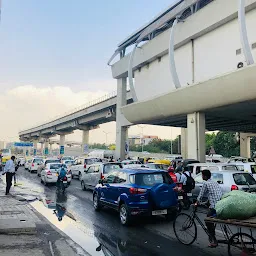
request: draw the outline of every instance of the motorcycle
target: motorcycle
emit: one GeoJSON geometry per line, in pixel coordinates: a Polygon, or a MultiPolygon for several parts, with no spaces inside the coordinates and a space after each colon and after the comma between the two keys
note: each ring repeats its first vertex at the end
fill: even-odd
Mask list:
{"type": "Polygon", "coordinates": [[[180,213],[183,208],[183,210],[187,210],[189,209],[191,204],[192,204],[192,201],[189,199],[192,197],[192,193],[190,192],[185,191],[182,187],[182,185],[178,184],[178,187],[182,188],[178,191],[178,210],[180,213]]]}
{"type": "Polygon", "coordinates": [[[57,190],[60,192],[65,193],[65,189],[68,187],[68,183],[67,178],[65,175],[64,177],[59,179],[57,182],[57,190]]]}

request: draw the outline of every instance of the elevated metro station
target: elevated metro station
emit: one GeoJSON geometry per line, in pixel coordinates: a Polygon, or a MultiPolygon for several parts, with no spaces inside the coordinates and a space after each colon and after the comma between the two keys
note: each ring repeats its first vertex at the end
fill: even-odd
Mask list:
{"type": "Polygon", "coordinates": [[[250,151],[250,138],[256,131],[256,67],[254,63],[256,56],[256,0],[242,0],[238,1],[230,0],[182,0],[175,3],[144,26],[135,32],[118,45],[117,49],[109,61],[112,71],[113,78],[117,79],[117,94],[116,126],[117,130],[116,139],[116,157],[125,158],[125,145],[128,123],[137,124],[138,123],[182,127],[182,153],[184,157],[205,161],[205,132],[218,130],[240,132],[241,156],[249,157],[250,151]],[[126,93],[128,83],[132,94],[133,103],[126,105],[126,93]],[[129,53],[126,52],[131,46],[133,50],[129,53]],[[121,56],[119,60],[114,62],[117,56],[121,56]]]}

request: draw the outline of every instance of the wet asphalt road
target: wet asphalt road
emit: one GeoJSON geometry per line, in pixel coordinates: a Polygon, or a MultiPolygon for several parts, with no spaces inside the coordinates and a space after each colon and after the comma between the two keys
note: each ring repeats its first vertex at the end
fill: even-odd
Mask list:
{"type": "MultiPolygon", "coordinates": [[[[154,219],[139,219],[136,224],[130,227],[123,227],[119,222],[118,213],[111,210],[105,209],[98,213],[94,211],[92,203],[92,192],[88,191],[82,191],[79,180],[73,179],[70,186],[68,187],[66,196],[62,198],[56,197],[56,187],[52,185],[46,187],[40,183],[40,179],[35,173],[31,174],[23,168],[20,168],[18,172],[18,181],[21,185],[18,187],[24,187],[29,189],[33,193],[38,193],[44,199],[43,201],[49,203],[59,201],[67,210],[66,214],[74,218],[84,226],[88,233],[95,241],[95,251],[89,253],[92,255],[124,256],[147,255],[145,256],[181,255],[227,255],[227,250],[226,246],[221,246],[217,249],[207,249],[208,240],[205,234],[199,226],[198,229],[198,240],[191,246],[185,246],[181,244],[176,240],[172,227],[172,223],[168,224],[161,217],[154,219]]],[[[83,241],[83,248],[91,246],[85,237],[83,241]]],[[[221,232],[216,233],[220,235],[221,232]]]]}

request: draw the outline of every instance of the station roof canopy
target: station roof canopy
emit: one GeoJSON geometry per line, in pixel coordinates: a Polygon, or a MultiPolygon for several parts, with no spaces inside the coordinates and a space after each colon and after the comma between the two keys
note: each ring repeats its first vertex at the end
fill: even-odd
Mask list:
{"type": "Polygon", "coordinates": [[[177,16],[180,16],[180,20],[184,20],[195,12],[201,9],[214,0],[176,0],[173,4],[159,14],[146,24],[137,30],[132,34],[121,42],[118,45],[116,52],[119,52],[136,43],[149,40],[153,38],[164,31],[170,28],[177,16]]]}

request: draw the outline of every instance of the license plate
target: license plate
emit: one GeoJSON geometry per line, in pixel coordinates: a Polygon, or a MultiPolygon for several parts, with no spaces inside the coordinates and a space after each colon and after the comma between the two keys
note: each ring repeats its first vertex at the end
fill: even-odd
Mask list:
{"type": "Polygon", "coordinates": [[[152,211],[152,215],[163,215],[167,214],[167,209],[163,210],[158,210],[152,211]]]}
{"type": "Polygon", "coordinates": [[[187,196],[192,196],[192,193],[187,193],[187,196]]]}
{"type": "Polygon", "coordinates": [[[63,184],[67,184],[67,181],[63,181],[63,184]]]}
{"type": "Polygon", "coordinates": [[[183,199],[183,196],[178,196],[178,199],[183,199]]]}

